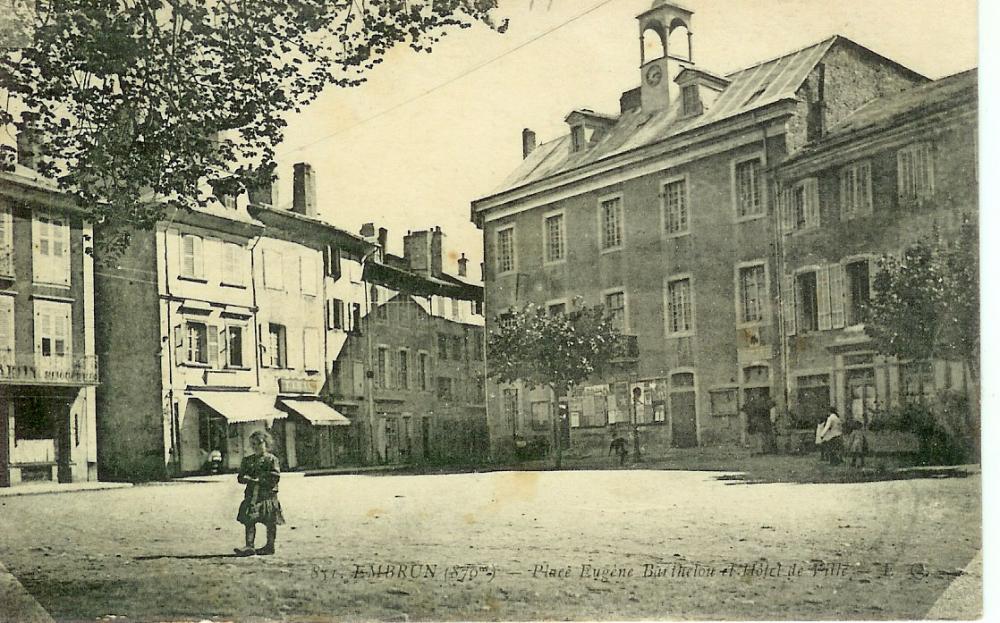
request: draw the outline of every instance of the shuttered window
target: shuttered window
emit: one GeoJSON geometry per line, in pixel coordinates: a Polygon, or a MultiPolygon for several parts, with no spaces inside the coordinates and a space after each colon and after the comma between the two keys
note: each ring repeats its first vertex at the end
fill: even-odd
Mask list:
{"type": "Polygon", "coordinates": [[[870,215],[873,211],[871,181],[871,167],[870,162],[864,161],[842,168],[839,176],[841,220],[849,220],[857,217],[870,215]]]}
{"type": "Polygon", "coordinates": [[[72,356],[71,323],[71,312],[72,308],[70,304],[36,300],[34,306],[35,354],[51,361],[67,359],[72,356]]]}
{"type": "Polygon", "coordinates": [[[190,278],[199,279],[203,278],[204,272],[203,245],[203,241],[201,237],[193,235],[183,235],[181,238],[181,276],[190,278]]]}
{"type": "Polygon", "coordinates": [[[514,229],[511,227],[497,231],[496,247],[497,251],[496,269],[498,273],[506,273],[514,270],[515,266],[514,245],[514,229]]]}
{"type": "Polygon", "coordinates": [[[33,279],[38,282],[70,285],[70,228],[68,220],[64,217],[42,213],[36,213],[33,219],[33,279]]]}
{"type": "Polygon", "coordinates": [[[932,154],[929,145],[925,143],[918,143],[901,149],[897,154],[898,198],[903,202],[919,201],[928,197],[934,192],[934,178],[932,154]]]}
{"type": "Polygon", "coordinates": [[[784,191],[782,197],[783,224],[786,231],[796,231],[819,227],[820,223],[820,209],[819,204],[818,181],[814,178],[808,178],[798,182],[784,191]]]}
{"type": "Polygon", "coordinates": [[[243,257],[244,249],[238,244],[227,242],[223,243],[222,260],[222,282],[227,285],[240,286],[245,286],[243,266],[243,257]]]}

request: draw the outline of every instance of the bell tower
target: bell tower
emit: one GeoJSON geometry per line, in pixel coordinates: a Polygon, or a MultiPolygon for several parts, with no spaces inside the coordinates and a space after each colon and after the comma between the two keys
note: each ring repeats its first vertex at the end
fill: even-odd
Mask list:
{"type": "Polygon", "coordinates": [[[693,12],[675,3],[664,0],[654,0],[651,8],[637,16],[640,33],[641,107],[643,111],[652,112],[666,109],[674,98],[678,97],[679,89],[674,80],[682,68],[693,66],[692,32],[691,27],[693,12]]]}

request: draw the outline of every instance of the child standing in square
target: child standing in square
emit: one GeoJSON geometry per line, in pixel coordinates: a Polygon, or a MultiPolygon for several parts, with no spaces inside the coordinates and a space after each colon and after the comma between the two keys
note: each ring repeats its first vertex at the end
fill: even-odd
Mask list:
{"type": "Polygon", "coordinates": [[[237,515],[237,521],[245,526],[245,547],[235,549],[236,553],[241,556],[274,554],[275,541],[277,525],[284,523],[281,505],[277,498],[280,469],[278,458],[268,450],[274,445],[270,433],[260,430],[251,434],[250,442],[254,452],[242,460],[237,479],[239,483],[246,484],[245,496],[237,515]],[[264,547],[255,549],[256,523],[262,523],[266,529],[267,539],[264,547]]]}

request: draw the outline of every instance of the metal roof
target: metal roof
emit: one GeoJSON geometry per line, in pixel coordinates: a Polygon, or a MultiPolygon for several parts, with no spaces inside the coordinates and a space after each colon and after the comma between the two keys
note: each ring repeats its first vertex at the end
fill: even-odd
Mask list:
{"type": "Polygon", "coordinates": [[[653,113],[635,109],[625,112],[597,143],[584,150],[575,153],[571,151],[569,136],[565,135],[537,146],[522,163],[491,195],[497,194],[523,186],[560,172],[576,168],[740,115],[781,101],[795,98],[797,91],[809,73],[835,43],[842,40],[856,46],[854,42],[838,35],[804,48],[726,75],[730,83],[701,115],[693,117],[682,117],[679,98],[667,109],[653,113]]]}

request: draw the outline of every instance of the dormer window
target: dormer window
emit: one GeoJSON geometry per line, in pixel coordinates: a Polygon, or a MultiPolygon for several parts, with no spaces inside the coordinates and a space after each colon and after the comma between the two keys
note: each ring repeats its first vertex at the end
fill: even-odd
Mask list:
{"type": "Polygon", "coordinates": [[[682,108],[684,116],[693,116],[701,114],[702,108],[698,86],[694,84],[687,85],[682,88],[682,108]]]}
{"type": "Polygon", "coordinates": [[[573,152],[578,152],[583,150],[586,145],[586,133],[583,125],[576,125],[571,128],[571,132],[572,148],[573,152]]]}

